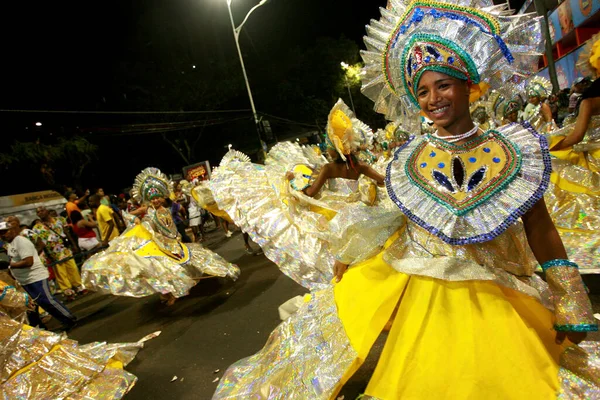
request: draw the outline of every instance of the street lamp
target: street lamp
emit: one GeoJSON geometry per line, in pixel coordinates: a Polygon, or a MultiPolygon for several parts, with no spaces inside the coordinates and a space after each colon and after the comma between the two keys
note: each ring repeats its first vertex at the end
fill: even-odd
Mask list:
{"type": "Polygon", "coordinates": [[[35,126],[40,127],[42,126],[42,123],[41,122],[37,122],[36,121],[35,126]]]}
{"type": "Polygon", "coordinates": [[[254,102],[249,82],[247,75],[239,42],[239,37],[241,30],[243,26],[246,22],[251,14],[257,9],[265,4],[269,0],[262,0],[248,12],[246,16],[240,25],[236,28],[233,16],[231,6],[233,0],[226,0],[227,4],[233,33],[239,57],[242,70],[246,85],[253,115],[259,139],[259,143],[262,149],[262,141],[260,136],[259,121],[254,102]]]}
{"type": "Polygon", "coordinates": [[[344,71],[344,75],[347,88],[349,96],[352,109],[356,117],[355,105],[354,107],[353,99],[348,78],[348,72],[350,68],[350,65],[342,61],[340,64],[341,64],[342,68],[344,71]]]}

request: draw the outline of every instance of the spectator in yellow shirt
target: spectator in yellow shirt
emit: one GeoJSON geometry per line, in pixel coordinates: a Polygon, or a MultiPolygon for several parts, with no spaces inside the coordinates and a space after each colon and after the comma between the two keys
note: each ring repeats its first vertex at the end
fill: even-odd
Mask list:
{"type": "Polygon", "coordinates": [[[115,220],[114,214],[112,210],[108,205],[108,199],[101,197],[98,195],[92,195],[89,199],[89,203],[96,216],[96,219],[100,233],[103,246],[107,246],[111,240],[119,236],[119,232],[115,220]]]}

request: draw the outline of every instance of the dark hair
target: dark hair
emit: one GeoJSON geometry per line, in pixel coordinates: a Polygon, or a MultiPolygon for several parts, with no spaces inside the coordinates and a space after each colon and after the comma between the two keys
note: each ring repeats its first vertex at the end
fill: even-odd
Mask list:
{"type": "Polygon", "coordinates": [[[165,197],[165,204],[167,207],[171,207],[173,202],[172,201],[169,197],[165,197]]]}
{"type": "Polygon", "coordinates": [[[83,220],[83,216],[82,215],[79,211],[75,210],[70,213],[70,218],[73,225],[75,225],[81,220],[83,220]]]}
{"type": "Polygon", "coordinates": [[[94,203],[96,204],[100,204],[101,196],[94,194],[88,198],[88,200],[90,204],[94,203]]]}

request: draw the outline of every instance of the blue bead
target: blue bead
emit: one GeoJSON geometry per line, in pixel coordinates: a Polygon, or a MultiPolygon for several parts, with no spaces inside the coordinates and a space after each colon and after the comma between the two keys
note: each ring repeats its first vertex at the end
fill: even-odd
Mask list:
{"type": "Polygon", "coordinates": [[[430,63],[431,59],[430,55],[429,57],[428,55],[427,58],[426,56],[424,60],[426,63],[430,63]]]}
{"type": "Polygon", "coordinates": [[[493,160],[494,163],[500,163],[501,159],[500,161],[500,158],[494,157],[493,160]]]}
{"type": "Polygon", "coordinates": [[[421,163],[420,166],[421,168],[425,168],[427,165],[427,163],[421,163]]]}
{"type": "Polygon", "coordinates": [[[469,162],[474,163],[478,160],[474,157],[470,157],[469,160],[469,162]]]}
{"type": "Polygon", "coordinates": [[[432,151],[429,156],[431,157],[435,157],[436,155],[437,154],[433,151],[432,151]]]}
{"type": "Polygon", "coordinates": [[[454,58],[450,56],[451,57],[448,57],[447,61],[449,62],[447,63],[453,64],[455,60],[454,59],[454,58]]]}
{"type": "Polygon", "coordinates": [[[446,165],[442,162],[441,161],[438,165],[439,168],[444,168],[445,166],[446,165]]]}
{"type": "Polygon", "coordinates": [[[491,151],[491,149],[486,147],[482,150],[486,153],[490,153],[491,151]]]}

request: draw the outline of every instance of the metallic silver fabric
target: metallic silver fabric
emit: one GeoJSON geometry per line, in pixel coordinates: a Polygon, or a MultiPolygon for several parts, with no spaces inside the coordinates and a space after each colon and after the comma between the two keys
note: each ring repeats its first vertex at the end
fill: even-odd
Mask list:
{"type": "Polygon", "coordinates": [[[0,346],[2,350],[0,357],[1,376],[0,399],[57,399],[61,398],[72,399],[120,399],[132,388],[138,378],[122,369],[122,366],[127,364],[144,344],[135,343],[108,345],[104,343],[97,343],[81,346],[67,337],[24,325],[13,320],[4,315],[0,315],[0,346]]]}
{"type": "Polygon", "coordinates": [[[86,287],[95,290],[101,290],[118,296],[143,297],[158,293],[165,294],[170,293],[177,297],[185,296],[196,283],[198,279],[208,276],[228,277],[236,280],[239,275],[239,268],[231,264],[215,253],[197,244],[184,244],[174,239],[170,239],[150,230],[151,226],[147,224],[133,226],[112,241],[108,249],[91,257],[82,265],[82,280],[86,287]]]}
{"type": "Polygon", "coordinates": [[[301,147],[291,143],[279,143],[269,153],[265,166],[244,162],[223,163],[214,172],[209,184],[220,209],[225,210],[239,228],[248,234],[262,249],[267,257],[278,265],[284,273],[306,288],[313,289],[326,287],[333,277],[333,265],[336,257],[347,263],[366,258],[380,250],[389,235],[399,226],[400,214],[389,202],[386,206],[383,199],[370,208],[362,204],[358,181],[343,179],[333,179],[324,186],[318,196],[312,198],[299,191],[292,189],[285,176],[290,167],[309,161],[301,147]]]}
{"type": "Polygon", "coordinates": [[[337,311],[332,290],[316,291],[310,295],[311,299],[302,306],[299,311],[277,327],[270,336],[264,348],[253,356],[239,361],[230,367],[221,379],[212,400],[251,399],[329,399],[334,393],[335,388],[345,372],[355,360],[357,356],[347,337],[342,324],[337,315],[337,311]]]}

